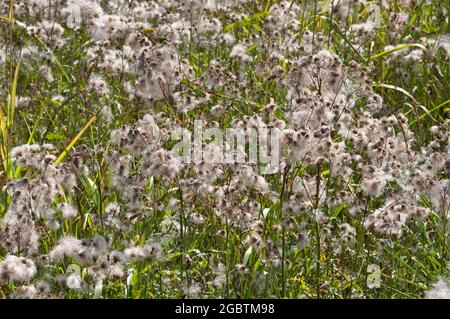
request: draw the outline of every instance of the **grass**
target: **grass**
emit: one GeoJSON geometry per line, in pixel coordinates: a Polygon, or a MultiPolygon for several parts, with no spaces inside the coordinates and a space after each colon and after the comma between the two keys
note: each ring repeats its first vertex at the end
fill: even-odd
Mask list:
{"type": "MultiPolygon", "coordinates": [[[[15,14],[8,6],[8,11],[2,11],[0,42],[6,58],[0,70],[1,81],[0,112],[2,173],[0,183],[3,188],[11,180],[36,176],[34,171],[20,167],[10,159],[9,152],[16,145],[52,143],[56,148],[57,164],[69,164],[73,154],[85,144],[92,151],[92,175],[78,175],[76,191],[65,199],[59,198],[55,202],[68,200],[76,206],[79,214],[76,219],[64,221],[57,232],[46,229],[40,241],[40,254],[48,254],[61,236],[71,235],[80,238],[91,238],[99,234],[111,239],[115,249],[124,250],[131,239],[137,247],[153,237],[161,240],[164,252],[161,259],[132,262],[124,279],[104,280],[101,292],[92,285],[82,292],[65,289],[65,297],[73,298],[181,298],[196,286],[201,286],[201,297],[264,298],[420,298],[440,276],[448,277],[448,218],[435,211],[425,222],[406,224],[401,238],[384,238],[364,228],[365,217],[381,206],[377,198],[364,197],[358,180],[343,186],[344,180],[331,176],[329,167],[292,166],[282,173],[265,176],[278,200],[253,192],[253,199],[261,205],[259,214],[264,225],[262,237],[280,250],[280,259],[272,256],[273,251],[266,246],[256,249],[245,242],[252,229],[240,230],[215,214],[212,196],[206,195],[185,203],[179,181],[154,178],[145,185],[144,208],[128,234],[113,230],[95,221],[104,211],[107,204],[116,201],[124,205],[121,192],[113,191],[105,150],[112,149],[110,134],[112,130],[134,123],[150,111],[144,98],[128,94],[122,85],[123,81],[134,81],[134,74],[113,74],[100,68],[96,61],[88,62],[87,55],[93,44],[89,39],[89,25],[83,23],[79,30],[64,29],[65,46],[50,49],[38,36],[29,36],[15,20],[26,25],[33,25],[39,17],[15,14]],[[319,206],[322,188],[335,189],[337,184],[355,193],[365,205],[365,211],[354,216],[345,203],[334,208],[322,208],[330,219],[329,223],[337,229],[343,222],[352,225],[356,232],[351,254],[333,249],[333,238],[324,236],[322,227],[310,217],[319,206]],[[292,183],[296,177],[303,178],[306,173],[317,178],[317,188],[311,196],[313,205],[299,215],[285,215],[282,204],[292,192],[292,183]],[[102,97],[88,87],[89,76],[100,73],[109,85],[110,93],[102,97]],[[381,285],[377,288],[368,288],[368,267],[371,263],[380,266],[381,285]],[[32,56],[19,58],[21,51],[30,45],[52,56],[46,61],[32,56]],[[211,284],[216,262],[224,263],[224,284],[218,288],[211,284]],[[308,234],[310,243],[303,250],[297,247],[297,227],[308,234]],[[181,199],[181,209],[177,211],[166,208],[170,198],[181,199]],[[49,82],[39,68],[43,65],[50,66],[54,80],[49,82]],[[204,216],[204,222],[198,225],[192,223],[189,216],[195,212],[204,216]],[[17,104],[16,97],[29,97],[30,101],[25,107],[17,104]],[[102,112],[111,109],[112,121],[106,121],[102,112]],[[380,253],[380,242],[387,244],[380,253]],[[238,264],[246,271],[235,271],[238,264]],[[280,224],[281,231],[274,230],[280,224]]],[[[297,17],[299,36],[307,29],[325,36],[325,46],[347,64],[352,60],[371,68],[375,91],[382,96],[387,106],[384,115],[402,112],[407,116],[410,128],[422,147],[434,139],[428,128],[434,125],[443,125],[449,114],[450,88],[450,60],[442,51],[419,44],[420,37],[434,39],[450,33],[449,21],[445,14],[450,8],[444,1],[418,1],[416,6],[401,9],[399,1],[388,1],[388,8],[381,11],[381,25],[364,43],[357,45],[349,30],[351,25],[365,21],[369,12],[363,7],[339,21],[335,15],[323,9],[329,1],[287,1],[300,7],[304,15],[297,17]],[[424,52],[422,61],[408,65],[391,64],[387,62],[397,52],[418,48],[424,52]],[[389,13],[401,10],[409,14],[409,21],[399,37],[389,35],[389,13]],[[407,77],[395,72],[399,66],[407,77]]],[[[248,85],[244,89],[233,95],[218,89],[201,87],[186,78],[182,85],[186,94],[200,98],[209,94],[210,100],[185,113],[179,111],[169,99],[163,99],[150,108],[153,113],[163,112],[183,124],[202,117],[216,120],[222,128],[229,127],[233,117],[251,116],[259,112],[272,98],[279,108],[274,111],[275,118],[282,118],[289,107],[285,88],[274,80],[267,80],[256,68],[269,60],[271,54],[255,43],[246,50],[254,61],[243,67],[230,58],[230,48],[217,42],[202,43],[201,37],[193,33],[177,48],[181,58],[187,59],[199,78],[209,70],[211,62],[216,59],[235,75],[244,74],[248,85]],[[225,105],[229,111],[218,118],[210,109],[217,104],[225,105]]],[[[231,32],[238,42],[259,37],[267,41],[278,41],[283,35],[274,35],[265,25],[275,0],[249,2],[235,9],[244,16],[234,20],[219,11],[213,14],[222,22],[222,33],[231,32]]],[[[66,260],[46,270],[39,268],[40,275],[66,273],[73,260],[66,260]]],[[[164,43],[156,25],[143,31],[153,42],[164,43]]],[[[1,194],[0,216],[4,216],[11,202],[10,196],[3,190],[1,194]]],[[[12,293],[17,285],[10,283],[0,288],[4,294],[12,293]]],[[[90,278],[85,266],[80,265],[81,277],[89,283],[90,278]]],[[[231,171],[225,171],[224,182],[232,178],[231,171]]],[[[287,61],[280,64],[285,71],[291,67],[287,61]]],[[[0,259],[7,254],[6,248],[0,248],[0,259]]],[[[132,171],[135,175],[139,169],[137,162],[132,171]]]]}

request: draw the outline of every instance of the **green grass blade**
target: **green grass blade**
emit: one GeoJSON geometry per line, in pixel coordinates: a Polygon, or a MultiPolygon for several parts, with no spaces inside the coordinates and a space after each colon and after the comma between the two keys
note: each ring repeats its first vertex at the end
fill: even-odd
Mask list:
{"type": "Polygon", "coordinates": [[[400,87],[388,84],[380,83],[376,83],[372,85],[374,86],[372,87],[379,87],[394,90],[402,93],[411,99],[416,103],[418,103],[416,99],[407,91],[404,89],[400,87]]]}
{"type": "Polygon", "coordinates": [[[432,112],[436,111],[442,107],[450,103],[450,99],[438,105],[432,109],[427,112],[428,113],[423,114],[413,121],[410,125],[414,125],[415,124],[421,120],[428,114],[432,112]]]}

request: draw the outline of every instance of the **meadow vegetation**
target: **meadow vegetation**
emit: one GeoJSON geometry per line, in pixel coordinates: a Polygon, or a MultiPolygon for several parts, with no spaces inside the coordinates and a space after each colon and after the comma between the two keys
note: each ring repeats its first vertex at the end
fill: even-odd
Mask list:
{"type": "MultiPolygon", "coordinates": [[[[0,298],[450,298],[448,238],[450,209],[450,2],[433,0],[134,0],[11,0],[0,3],[0,298]],[[264,161],[218,163],[204,160],[187,162],[174,150],[174,132],[193,131],[195,121],[220,129],[271,129],[279,139],[279,165],[268,170],[264,161]]],[[[200,141],[201,149],[219,155],[222,147],[205,138],[200,141]]],[[[248,144],[232,154],[246,154],[248,144]]]]}

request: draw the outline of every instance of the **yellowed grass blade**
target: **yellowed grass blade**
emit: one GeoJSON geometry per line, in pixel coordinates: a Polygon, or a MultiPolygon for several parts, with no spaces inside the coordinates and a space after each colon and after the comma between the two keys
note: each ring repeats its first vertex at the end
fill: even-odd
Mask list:
{"type": "Polygon", "coordinates": [[[0,146],[0,151],[1,159],[5,174],[9,177],[11,176],[11,172],[9,170],[9,154],[7,146],[8,144],[7,139],[8,141],[7,132],[7,125],[5,117],[3,111],[1,104],[0,106],[0,129],[2,138],[2,142],[0,146]]]}
{"type": "Polygon", "coordinates": [[[97,113],[90,119],[80,131],[72,140],[66,147],[55,161],[56,164],[60,163],[71,149],[77,142],[88,128],[94,123],[98,116],[98,113],[97,113]]]}
{"type": "Polygon", "coordinates": [[[9,19],[11,23],[13,20],[14,15],[13,10],[13,0],[10,0],[9,3],[9,19]]]}
{"type": "Polygon", "coordinates": [[[17,88],[17,83],[19,74],[20,64],[20,60],[19,60],[16,66],[13,81],[11,88],[10,100],[8,102],[8,111],[7,109],[8,115],[7,113],[8,119],[7,126],[10,127],[13,125],[15,108],[15,104],[17,88]]]}

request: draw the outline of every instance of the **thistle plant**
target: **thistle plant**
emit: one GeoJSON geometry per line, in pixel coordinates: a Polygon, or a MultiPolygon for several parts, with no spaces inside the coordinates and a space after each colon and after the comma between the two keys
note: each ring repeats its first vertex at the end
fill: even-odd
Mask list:
{"type": "Polygon", "coordinates": [[[32,0],[0,3],[0,143],[1,166],[0,181],[0,296],[8,298],[449,298],[450,122],[448,117],[450,68],[449,5],[439,1],[374,1],[350,0],[314,1],[262,0],[216,1],[32,0]]]}

